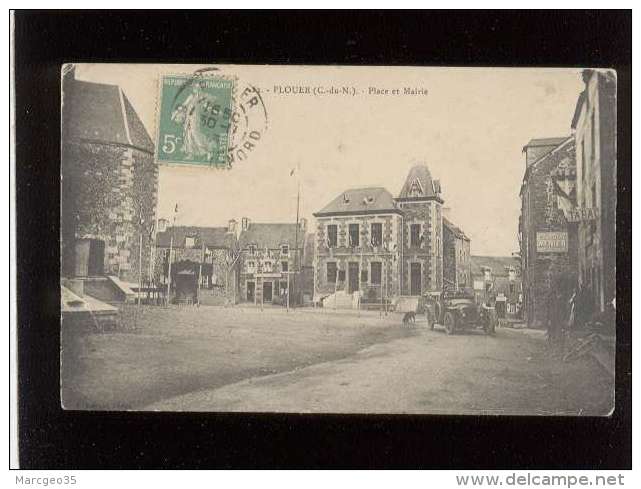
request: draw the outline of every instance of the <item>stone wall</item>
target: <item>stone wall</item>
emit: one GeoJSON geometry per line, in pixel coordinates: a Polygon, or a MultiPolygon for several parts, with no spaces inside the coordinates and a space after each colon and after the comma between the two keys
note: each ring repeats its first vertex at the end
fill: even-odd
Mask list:
{"type": "Polygon", "coordinates": [[[143,237],[143,276],[148,266],[151,246],[149,234],[156,215],[158,170],[151,154],[140,150],[120,145],[81,141],[66,141],[62,151],[61,215],[62,273],[68,275],[73,273],[73,252],[75,239],[87,238],[101,240],[105,243],[104,266],[105,273],[118,275],[125,280],[137,281],[139,256],[139,239],[141,232],[143,237]]]}
{"type": "MultiPolygon", "coordinates": [[[[203,280],[205,284],[202,290],[204,294],[216,297],[227,298],[234,303],[238,302],[238,281],[239,269],[238,262],[230,269],[227,264],[228,249],[224,248],[208,249],[203,263],[212,266],[210,275],[207,267],[203,273],[203,280]]],[[[154,279],[156,283],[166,284],[169,247],[158,247],[155,254],[154,279]]],[[[184,261],[189,261],[200,264],[203,254],[201,248],[181,248],[173,248],[173,263],[184,261]]]]}
{"type": "Polygon", "coordinates": [[[523,228],[522,245],[523,269],[523,286],[526,317],[530,327],[545,327],[548,315],[548,306],[549,296],[552,290],[557,290],[560,283],[574,285],[576,281],[577,260],[576,253],[576,227],[568,224],[560,207],[552,175],[557,166],[575,160],[574,144],[570,143],[531,167],[522,195],[522,224],[523,228]],[[537,236],[538,232],[568,232],[568,253],[537,253],[537,236]]]}
{"type": "Polygon", "coordinates": [[[395,295],[399,294],[400,280],[399,266],[400,246],[398,242],[401,228],[401,219],[399,215],[393,214],[385,215],[372,215],[317,218],[314,270],[314,286],[315,294],[327,295],[335,292],[336,284],[327,282],[327,262],[333,262],[337,264],[337,270],[345,271],[345,282],[337,290],[347,290],[347,271],[349,262],[359,263],[359,285],[364,297],[380,299],[381,286],[371,284],[370,262],[382,262],[382,274],[381,281],[386,295],[395,295]],[[348,246],[348,224],[360,224],[360,247],[353,249],[348,246]],[[387,244],[387,251],[381,246],[371,246],[371,223],[381,223],[383,244],[387,244]],[[337,225],[338,242],[337,247],[327,248],[327,226],[331,224],[337,225]],[[363,269],[367,271],[367,280],[363,282],[361,273],[363,269]]]}
{"type": "Polygon", "coordinates": [[[402,254],[403,266],[402,274],[404,278],[401,294],[406,295],[410,293],[410,271],[411,263],[422,263],[422,292],[442,290],[443,281],[443,255],[442,214],[441,204],[435,200],[426,202],[403,202],[401,206],[404,215],[402,240],[403,246],[402,254]],[[421,224],[421,233],[426,238],[420,247],[412,247],[410,237],[410,224],[421,224]]]}

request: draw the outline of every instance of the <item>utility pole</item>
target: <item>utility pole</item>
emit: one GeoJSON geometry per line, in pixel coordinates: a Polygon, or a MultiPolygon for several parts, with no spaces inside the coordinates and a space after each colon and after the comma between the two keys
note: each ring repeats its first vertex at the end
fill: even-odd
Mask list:
{"type": "Polygon", "coordinates": [[[289,314],[290,304],[290,273],[288,269],[287,276],[287,311],[289,314]]]}
{"type": "Polygon", "coordinates": [[[173,220],[171,229],[170,240],[170,247],[168,261],[168,267],[167,288],[166,305],[168,305],[170,297],[171,277],[172,252],[173,250],[173,240],[176,220],[176,216],[178,211],[178,204],[176,204],[174,212],[173,220]]]}
{"type": "Polygon", "coordinates": [[[204,259],[204,252],[205,254],[204,245],[204,241],[202,237],[201,238],[201,258],[199,268],[197,287],[197,304],[199,307],[200,303],[200,290],[201,286],[202,270],[202,266],[204,259]]]}
{"type": "MultiPolygon", "coordinates": [[[[300,182],[298,182],[297,193],[296,221],[295,238],[295,249],[294,270],[296,274],[299,272],[299,254],[298,243],[299,221],[299,213],[300,191],[300,182]]],[[[294,275],[293,289],[296,291],[296,278],[294,275]]],[[[288,291],[288,298],[289,296],[289,289],[288,291]]]]}
{"type": "Polygon", "coordinates": [[[143,238],[142,229],[139,234],[139,256],[138,277],[139,281],[138,288],[138,295],[137,299],[138,305],[138,309],[140,309],[141,299],[142,277],[142,252],[143,238]]]}
{"type": "Polygon", "coordinates": [[[167,290],[166,297],[165,301],[168,306],[170,297],[171,275],[172,254],[173,246],[173,230],[172,228],[172,233],[170,237],[170,246],[168,260],[168,267],[167,286],[167,290]]]}

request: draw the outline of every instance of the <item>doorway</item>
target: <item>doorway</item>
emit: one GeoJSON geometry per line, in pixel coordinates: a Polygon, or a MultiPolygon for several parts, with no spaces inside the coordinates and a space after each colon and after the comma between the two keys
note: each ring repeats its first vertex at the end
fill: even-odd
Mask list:
{"type": "Polygon", "coordinates": [[[263,301],[266,302],[272,302],[273,296],[273,282],[269,281],[263,283],[263,301]]]}
{"type": "Polygon", "coordinates": [[[411,263],[410,270],[410,296],[420,296],[422,292],[421,273],[421,263],[411,263]]]}
{"type": "Polygon", "coordinates": [[[96,239],[80,239],[75,242],[74,276],[79,277],[96,276],[103,275],[104,271],[104,257],[105,245],[104,241],[96,239]]]}
{"type": "Polygon", "coordinates": [[[253,282],[247,282],[247,293],[246,300],[249,302],[254,302],[255,300],[255,283],[253,282]]]}
{"type": "Polygon", "coordinates": [[[355,262],[349,262],[348,269],[348,293],[352,293],[359,290],[359,263],[355,262]]]}

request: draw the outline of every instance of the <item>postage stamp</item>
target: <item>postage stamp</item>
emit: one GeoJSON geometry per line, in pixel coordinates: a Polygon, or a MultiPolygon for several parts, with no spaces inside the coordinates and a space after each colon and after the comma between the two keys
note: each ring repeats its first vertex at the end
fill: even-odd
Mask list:
{"type": "Polygon", "coordinates": [[[234,79],[218,76],[202,76],[198,74],[188,75],[165,75],[160,78],[160,100],[156,148],[157,162],[166,163],[207,166],[225,168],[231,164],[228,155],[230,143],[230,133],[233,110],[233,101],[234,79]]]}

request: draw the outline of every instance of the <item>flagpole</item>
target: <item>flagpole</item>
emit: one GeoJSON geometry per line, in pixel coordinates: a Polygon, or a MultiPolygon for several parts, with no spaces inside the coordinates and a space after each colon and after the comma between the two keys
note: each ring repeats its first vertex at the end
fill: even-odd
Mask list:
{"type": "MultiPolygon", "coordinates": [[[[295,241],[295,256],[294,271],[296,275],[299,271],[299,256],[298,243],[299,221],[299,215],[300,193],[300,182],[298,172],[298,164],[296,170],[297,184],[297,193],[296,216],[295,241]]],[[[296,276],[295,274],[293,278],[292,288],[296,291],[296,276]]],[[[295,300],[292,304],[292,306],[295,306],[296,302],[295,300]]]]}
{"type": "Polygon", "coordinates": [[[167,291],[166,304],[169,305],[170,296],[171,278],[172,253],[173,247],[173,240],[175,228],[176,219],[176,215],[178,210],[178,204],[176,204],[173,219],[170,237],[170,247],[168,261],[168,274],[167,291]]]}

